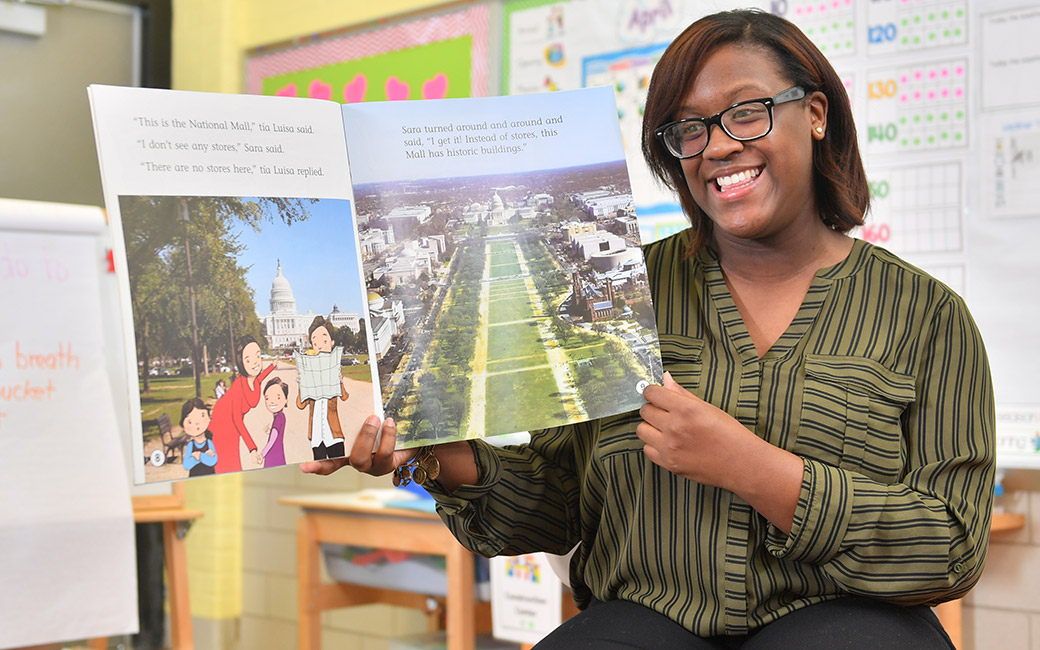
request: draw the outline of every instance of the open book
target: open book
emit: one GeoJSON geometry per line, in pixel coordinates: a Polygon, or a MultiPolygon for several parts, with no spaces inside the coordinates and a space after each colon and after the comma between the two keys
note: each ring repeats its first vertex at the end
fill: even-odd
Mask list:
{"type": "Polygon", "coordinates": [[[89,90],[106,203],[114,233],[116,271],[122,279],[128,372],[139,379],[129,400],[140,407],[140,436],[134,436],[138,483],[228,472],[347,455],[364,419],[373,413],[396,419],[400,448],[530,430],[637,409],[644,385],[662,380],[658,344],[612,89],[599,88],[539,95],[341,105],[321,100],[92,86],[89,90]]]}

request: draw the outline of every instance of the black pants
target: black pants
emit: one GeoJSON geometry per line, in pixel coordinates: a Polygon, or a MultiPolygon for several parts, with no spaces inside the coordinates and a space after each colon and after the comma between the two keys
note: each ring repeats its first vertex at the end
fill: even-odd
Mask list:
{"type": "Polygon", "coordinates": [[[313,456],[315,461],[327,459],[340,458],[345,456],[345,446],[344,442],[339,442],[327,447],[324,443],[320,443],[317,447],[312,447],[313,456]]]}
{"type": "Polygon", "coordinates": [[[866,598],[847,597],[814,605],[791,613],[746,636],[697,637],[667,617],[640,605],[625,601],[593,602],[588,608],[563,624],[535,646],[534,650],[891,650],[954,650],[953,644],[928,606],[904,607],[866,598]]]}

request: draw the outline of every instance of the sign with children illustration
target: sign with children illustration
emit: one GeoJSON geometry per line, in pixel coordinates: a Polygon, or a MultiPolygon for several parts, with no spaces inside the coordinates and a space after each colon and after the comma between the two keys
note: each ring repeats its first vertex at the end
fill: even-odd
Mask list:
{"type": "Polygon", "coordinates": [[[352,230],[334,226],[337,220],[350,218],[348,200],[273,199],[246,197],[201,197],[129,196],[120,198],[136,336],[145,482],[168,480],[262,468],[346,455],[343,431],[356,431],[375,408],[360,290],[356,261],[352,230]],[[325,267],[308,259],[310,251],[342,262],[325,267]]]}

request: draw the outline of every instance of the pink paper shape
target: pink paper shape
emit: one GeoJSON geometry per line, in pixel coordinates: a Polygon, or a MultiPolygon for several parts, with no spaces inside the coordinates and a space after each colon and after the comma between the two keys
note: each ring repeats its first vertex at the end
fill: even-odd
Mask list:
{"type": "Polygon", "coordinates": [[[309,98],[328,100],[332,98],[332,86],[318,79],[311,80],[308,90],[308,94],[309,98]]]}
{"type": "Polygon", "coordinates": [[[295,83],[289,83],[289,84],[277,90],[275,93],[276,96],[296,97],[298,94],[297,88],[295,83]]]}
{"type": "Polygon", "coordinates": [[[443,73],[439,73],[433,77],[423,82],[422,89],[422,97],[425,99],[443,99],[446,95],[448,84],[448,77],[443,73]]]}
{"type": "Polygon", "coordinates": [[[345,102],[350,103],[357,103],[363,101],[367,90],[367,77],[361,73],[357,73],[353,79],[344,86],[343,95],[345,102]]]}
{"type": "Polygon", "coordinates": [[[408,84],[399,80],[396,76],[392,76],[387,79],[385,86],[385,91],[386,97],[390,100],[404,100],[408,99],[410,92],[410,88],[408,84]]]}

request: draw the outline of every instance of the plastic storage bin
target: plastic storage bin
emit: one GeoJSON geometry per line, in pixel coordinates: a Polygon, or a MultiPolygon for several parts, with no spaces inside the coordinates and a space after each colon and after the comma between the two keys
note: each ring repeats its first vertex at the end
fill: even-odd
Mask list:
{"type": "MultiPolygon", "coordinates": [[[[393,589],[434,596],[447,596],[446,560],[444,556],[394,552],[362,547],[322,543],[322,551],[329,577],[337,581],[379,588],[393,589]]],[[[488,560],[475,555],[475,598],[481,601],[490,601],[490,590],[488,560]]]]}

